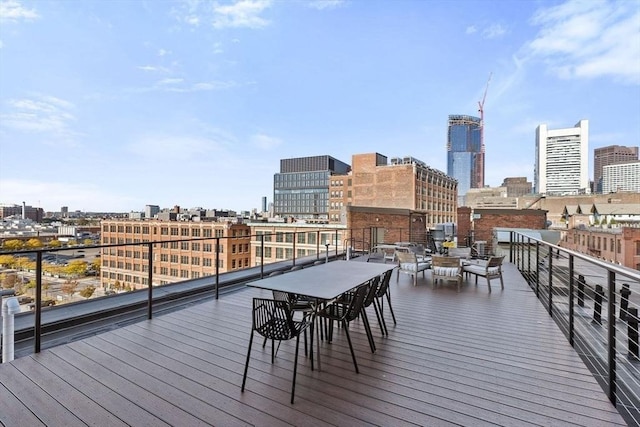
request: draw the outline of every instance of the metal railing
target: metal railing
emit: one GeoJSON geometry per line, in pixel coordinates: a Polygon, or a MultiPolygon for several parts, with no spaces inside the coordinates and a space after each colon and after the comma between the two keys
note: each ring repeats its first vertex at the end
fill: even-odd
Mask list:
{"type": "Polygon", "coordinates": [[[516,265],[538,298],[590,370],[611,401],[630,425],[640,425],[640,360],[638,336],[640,295],[640,272],[563,248],[519,232],[512,231],[510,237],[510,261],[516,265]]]}
{"type": "MultiPolygon", "coordinates": [[[[198,278],[207,281],[210,285],[206,287],[210,296],[212,289],[214,298],[218,299],[222,276],[239,275],[238,278],[225,280],[225,285],[231,285],[243,281],[254,280],[265,276],[265,266],[269,266],[266,274],[276,269],[287,269],[298,264],[311,264],[320,260],[325,261],[346,256],[349,249],[350,255],[366,254],[371,251],[372,228],[354,229],[340,228],[331,230],[324,228],[320,230],[287,231],[279,234],[285,235],[282,242],[272,239],[278,233],[265,233],[247,236],[168,239],[131,243],[84,245],[78,245],[71,247],[28,249],[22,250],[0,251],[0,255],[12,255],[19,258],[28,256],[35,257],[34,275],[35,279],[33,309],[34,324],[33,329],[33,352],[41,352],[43,328],[42,320],[44,283],[45,273],[43,256],[49,253],[56,254],[72,251],[97,249],[102,254],[112,248],[139,248],[147,270],[137,273],[146,275],[146,281],[135,289],[138,292],[144,292],[146,287],[146,318],[151,319],[154,313],[154,291],[165,286],[157,283],[158,271],[154,266],[162,262],[154,259],[159,247],[164,244],[208,241],[215,245],[212,254],[214,258],[212,275],[198,278]],[[250,252],[250,257],[255,261],[252,267],[236,269],[220,273],[221,243],[237,241],[242,239],[259,242],[260,256],[255,256],[255,247],[250,252]],[[297,235],[301,233],[307,234],[310,232],[315,233],[315,253],[311,256],[299,257],[296,249],[297,235]],[[291,247],[291,257],[265,264],[265,243],[291,247]],[[331,238],[321,239],[321,234],[331,233],[331,238]],[[340,233],[351,236],[344,239],[340,238],[340,233]],[[266,242],[267,235],[271,241],[266,242]]],[[[409,239],[410,230],[398,228],[387,234],[409,239]]],[[[190,281],[190,278],[175,277],[175,281],[171,284],[190,281]]],[[[105,278],[100,276],[102,286],[105,282],[105,278]]],[[[176,249],[175,253],[180,253],[181,249],[176,249]]],[[[82,322],[78,320],[74,325],[78,325],[82,322]]],[[[107,270],[112,270],[111,267],[103,267],[107,270]]],[[[393,243],[384,241],[375,243],[393,243]]]]}

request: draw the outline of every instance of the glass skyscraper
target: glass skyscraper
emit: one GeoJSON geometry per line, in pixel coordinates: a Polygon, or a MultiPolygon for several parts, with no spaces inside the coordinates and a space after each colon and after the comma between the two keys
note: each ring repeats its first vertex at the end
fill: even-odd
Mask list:
{"type": "Polygon", "coordinates": [[[450,115],[448,122],[447,157],[447,174],[458,181],[458,206],[465,206],[465,195],[470,188],[480,188],[484,187],[484,156],[482,140],[481,118],[465,115],[450,115]]]}

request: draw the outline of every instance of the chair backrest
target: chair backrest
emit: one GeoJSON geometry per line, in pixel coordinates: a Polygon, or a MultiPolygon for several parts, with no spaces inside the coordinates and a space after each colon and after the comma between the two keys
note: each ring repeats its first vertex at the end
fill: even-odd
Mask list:
{"type": "Polygon", "coordinates": [[[345,313],[345,321],[349,322],[357,318],[364,305],[364,301],[370,288],[370,284],[365,284],[358,287],[355,292],[345,313]]]}
{"type": "Polygon", "coordinates": [[[425,252],[425,249],[423,245],[416,245],[414,246],[410,246],[408,247],[409,251],[417,255],[424,256],[425,252]]]}
{"type": "Polygon", "coordinates": [[[395,252],[396,260],[397,258],[399,264],[408,263],[416,263],[417,261],[416,254],[412,252],[397,251],[395,252]]]}
{"type": "Polygon", "coordinates": [[[376,277],[370,280],[369,283],[369,290],[367,294],[363,303],[364,308],[365,307],[369,307],[373,302],[376,296],[378,288],[380,284],[380,276],[376,276],[376,277]]]}
{"type": "Polygon", "coordinates": [[[471,248],[469,247],[458,247],[454,248],[449,248],[448,251],[449,256],[455,256],[463,258],[470,258],[471,256],[471,248]]]}
{"type": "Polygon", "coordinates": [[[432,265],[434,268],[439,267],[460,267],[460,258],[456,257],[434,256],[432,258],[432,265]]]}
{"type": "Polygon", "coordinates": [[[295,327],[289,303],[285,301],[257,298],[253,298],[253,322],[252,326],[255,331],[266,338],[276,340],[286,340],[291,339],[294,335],[295,327]]]}
{"type": "Polygon", "coordinates": [[[383,273],[381,280],[376,293],[376,297],[381,297],[386,294],[390,281],[391,276],[393,272],[393,270],[388,270],[387,272],[383,273]]]}
{"type": "Polygon", "coordinates": [[[500,257],[493,256],[495,257],[490,257],[487,263],[487,268],[497,267],[501,267],[502,264],[504,259],[504,256],[498,256],[500,257]]]}

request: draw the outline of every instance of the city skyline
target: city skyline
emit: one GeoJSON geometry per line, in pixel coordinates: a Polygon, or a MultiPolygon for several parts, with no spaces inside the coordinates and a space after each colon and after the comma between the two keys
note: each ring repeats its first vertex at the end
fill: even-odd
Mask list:
{"type": "Polygon", "coordinates": [[[283,2],[264,0],[233,2],[46,2],[1,0],[0,13],[0,204],[23,203],[54,212],[67,205],[71,211],[140,211],[148,204],[189,207],[202,206],[239,211],[260,207],[263,195],[273,202],[273,176],[278,172],[280,159],[327,154],[349,164],[353,154],[377,152],[389,157],[412,156],[441,171],[447,171],[447,118],[453,114],[478,116],[478,104],[491,77],[485,104],[485,184],[496,187],[507,177],[525,176],[533,182],[536,127],[566,128],[583,119],[589,120],[589,178],[593,176],[593,149],[610,145],[637,146],[640,141],[640,45],[638,26],[640,8],[637,2],[578,1],[502,2],[417,2],[313,1],[283,2]]]}

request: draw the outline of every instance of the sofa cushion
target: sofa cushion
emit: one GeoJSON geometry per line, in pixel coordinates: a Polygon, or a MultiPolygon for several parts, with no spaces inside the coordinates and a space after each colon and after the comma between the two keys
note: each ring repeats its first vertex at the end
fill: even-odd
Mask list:
{"type": "Polygon", "coordinates": [[[433,270],[434,274],[440,276],[450,276],[454,277],[458,275],[459,271],[459,267],[434,267],[433,270]]]}

